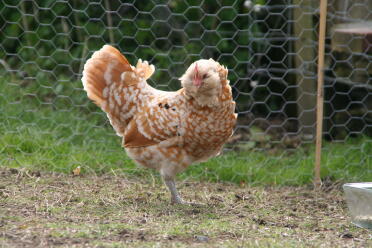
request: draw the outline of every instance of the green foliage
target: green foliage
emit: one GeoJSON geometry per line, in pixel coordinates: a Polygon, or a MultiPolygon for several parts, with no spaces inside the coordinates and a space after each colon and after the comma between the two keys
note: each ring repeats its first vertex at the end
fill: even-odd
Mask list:
{"type": "MultiPolygon", "coordinates": [[[[0,23],[2,23],[0,34],[0,56],[14,73],[21,78],[27,77],[40,83],[49,80],[51,88],[62,77],[69,81],[79,80],[85,62],[93,52],[99,49],[105,44],[112,44],[121,50],[133,65],[139,57],[149,61],[158,67],[156,72],[148,82],[162,90],[175,90],[180,87],[178,79],[190,63],[201,58],[213,58],[229,68],[229,78],[234,86],[233,91],[239,111],[251,111],[264,115],[270,111],[282,109],[283,97],[270,98],[270,108],[251,105],[252,100],[265,101],[270,91],[257,87],[251,92],[250,80],[259,80],[267,84],[267,79],[252,73],[249,69],[268,65],[267,57],[262,55],[267,53],[270,42],[266,39],[270,33],[267,29],[271,26],[276,27],[282,26],[283,18],[265,18],[266,12],[258,14],[251,8],[244,7],[244,0],[232,1],[195,1],[191,0],[157,1],[112,1],[106,0],[98,1],[55,1],[47,0],[33,1],[0,1],[0,23]]],[[[276,55],[275,49],[270,49],[269,57],[276,56],[283,57],[282,53],[276,55]]],[[[267,4],[265,0],[251,1],[260,5],[267,4]]],[[[274,93],[278,85],[272,84],[275,89],[270,89],[274,93]]]]}
{"type": "MultiPolygon", "coordinates": [[[[167,9],[162,5],[156,5],[151,1],[137,1],[133,3],[124,3],[105,1],[99,2],[71,1],[59,2],[46,0],[35,1],[4,1],[0,3],[1,17],[4,23],[0,40],[2,47],[0,55],[13,69],[18,68],[20,72],[30,76],[36,75],[42,70],[43,76],[54,79],[58,75],[77,79],[81,72],[83,64],[91,52],[97,50],[107,43],[113,44],[126,54],[133,64],[139,58],[148,60],[156,65],[160,69],[170,69],[169,73],[162,70],[153,77],[154,82],[162,82],[167,83],[172,90],[179,87],[177,80],[187,65],[195,59],[213,57],[232,69],[238,61],[249,61],[251,55],[249,51],[231,56],[221,56],[221,54],[233,53],[236,46],[248,46],[250,41],[249,30],[259,30],[259,27],[248,18],[235,19],[238,13],[244,13],[243,0],[235,1],[223,1],[219,4],[212,0],[205,1],[200,5],[200,1],[170,1],[167,9]],[[107,13],[106,9],[114,11],[107,13]],[[164,78],[169,80],[164,82],[164,78]]],[[[245,73],[246,68],[241,67],[239,74],[245,73]]],[[[235,73],[230,79],[236,80],[235,73]]]]}

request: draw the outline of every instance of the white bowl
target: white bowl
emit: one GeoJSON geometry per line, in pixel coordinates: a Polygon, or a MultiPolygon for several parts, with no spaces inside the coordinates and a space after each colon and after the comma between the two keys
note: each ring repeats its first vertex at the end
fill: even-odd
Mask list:
{"type": "Polygon", "coordinates": [[[372,229],[372,182],[368,182],[364,183],[353,183],[343,184],[343,188],[345,192],[348,208],[351,216],[352,222],[356,225],[360,227],[372,229]]]}

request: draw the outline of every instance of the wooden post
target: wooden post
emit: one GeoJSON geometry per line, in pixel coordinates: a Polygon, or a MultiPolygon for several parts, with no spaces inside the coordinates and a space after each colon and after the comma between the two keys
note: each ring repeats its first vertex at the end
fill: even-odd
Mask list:
{"type": "Polygon", "coordinates": [[[321,184],[320,172],[321,162],[322,137],[323,115],[324,91],[323,84],[324,86],[324,64],[325,36],[326,26],[327,4],[327,0],[320,0],[320,10],[319,33],[318,58],[318,68],[317,73],[318,77],[317,88],[317,117],[316,140],[315,167],[314,170],[314,184],[316,188],[320,188],[321,184]]]}
{"type": "Polygon", "coordinates": [[[314,8],[314,0],[293,0],[293,4],[296,6],[293,11],[294,22],[293,25],[294,35],[297,39],[294,44],[295,54],[296,52],[295,63],[295,68],[300,71],[296,73],[297,93],[297,114],[299,122],[299,130],[303,135],[304,139],[309,140],[314,140],[315,134],[316,110],[316,85],[315,74],[316,70],[315,66],[316,56],[316,47],[314,46],[315,36],[313,18],[314,14],[308,11],[314,8]]]}

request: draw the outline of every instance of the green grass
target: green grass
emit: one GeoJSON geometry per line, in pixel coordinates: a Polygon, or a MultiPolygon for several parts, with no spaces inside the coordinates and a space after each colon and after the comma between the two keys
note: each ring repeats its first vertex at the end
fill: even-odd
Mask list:
{"type": "MultiPolygon", "coordinates": [[[[93,173],[122,172],[132,174],[137,173],[142,174],[151,172],[137,167],[126,155],[120,144],[121,140],[117,137],[107,121],[105,115],[88,100],[79,82],[71,82],[67,80],[49,85],[44,79],[37,80],[30,83],[24,82],[8,83],[9,79],[0,80],[0,166],[13,167],[24,167],[31,170],[50,171],[69,173],[79,165],[82,169],[82,173],[93,173]]],[[[313,176],[314,148],[311,144],[291,151],[277,151],[273,156],[263,151],[230,152],[201,164],[191,166],[186,172],[179,176],[183,178],[190,177],[198,179],[214,181],[229,181],[237,183],[286,185],[300,185],[310,183],[313,176]]],[[[372,141],[367,137],[348,139],[345,143],[324,143],[322,162],[322,177],[335,181],[364,181],[371,180],[372,158],[372,141]]]]}
{"type": "Polygon", "coordinates": [[[130,178],[123,174],[119,176],[109,175],[100,176],[90,175],[75,176],[43,172],[36,176],[30,175],[24,170],[0,168],[0,204],[3,208],[0,212],[0,247],[35,247],[44,246],[53,247],[57,246],[70,247],[149,247],[371,247],[371,236],[368,230],[357,227],[350,223],[342,192],[337,187],[327,191],[315,191],[308,187],[264,187],[240,186],[228,183],[187,182],[179,184],[180,193],[185,199],[204,204],[198,206],[169,204],[169,194],[159,182],[155,183],[147,178],[130,178]]]}
{"type": "MultiPolygon", "coordinates": [[[[195,166],[190,173],[204,173],[206,178],[211,178],[218,180],[241,182],[253,184],[270,184],[279,185],[283,184],[292,185],[300,185],[310,183],[313,177],[314,158],[315,150],[313,145],[303,148],[299,148],[294,152],[283,151],[275,155],[269,155],[265,152],[254,151],[250,152],[234,153],[229,153],[221,157],[215,158],[207,162],[201,167],[195,166]]],[[[325,143],[322,156],[322,166],[321,175],[323,179],[334,181],[354,181],[358,180],[365,181],[371,180],[372,161],[371,157],[372,151],[372,141],[366,138],[360,138],[358,139],[352,139],[343,144],[331,143],[325,143]]]]}

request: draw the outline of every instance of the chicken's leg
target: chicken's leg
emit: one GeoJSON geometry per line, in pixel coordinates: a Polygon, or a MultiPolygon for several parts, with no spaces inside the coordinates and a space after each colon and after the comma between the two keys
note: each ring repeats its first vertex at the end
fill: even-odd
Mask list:
{"type": "Polygon", "coordinates": [[[164,182],[165,184],[168,188],[171,194],[171,203],[174,204],[185,204],[185,203],[180,196],[176,188],[175,182],[174,179],[165,179],[164,177],[164,182]]]}

